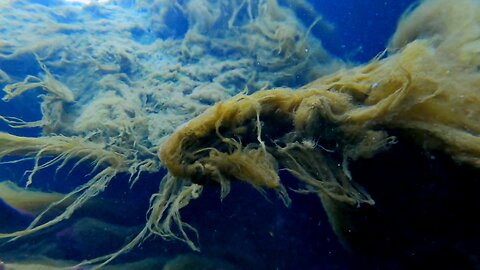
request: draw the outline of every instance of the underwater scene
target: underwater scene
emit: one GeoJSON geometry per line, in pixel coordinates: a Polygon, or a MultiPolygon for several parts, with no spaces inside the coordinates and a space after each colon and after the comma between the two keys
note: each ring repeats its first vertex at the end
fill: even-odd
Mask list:
{"type": "Polygon", "coordinates": [[[231,270],[240,269],[338,269],[480,269],[480,0],[336,0],[1,0],[0,5],[0,167],[0,270],[95,269],[231,270]]]}

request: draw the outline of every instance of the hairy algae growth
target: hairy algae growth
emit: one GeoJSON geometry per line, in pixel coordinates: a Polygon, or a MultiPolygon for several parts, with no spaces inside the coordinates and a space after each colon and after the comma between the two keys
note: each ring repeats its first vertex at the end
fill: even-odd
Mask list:
{"type": "Polygon", "coordinates": [[[172,177],[191,180],[195,184],[218,183],[222,189],[222,197],[230,191],[230,182],[235,179],[248,182],[257,189],[275,189],[287,203],[288,197],[278,175],[279,168],[284,168],[306,185],[309,191],[319,195],[337,234],[342,231],[342,218],[337,210],[345,205],[374,204],[374,199],[350,177],[349,161],[370,158],[395,143],[396,139],[388,134],[387,130],[407,130],[417,145],[430,149],[440,149],[459,162],[480,168],[480,137],[479,76],[475,59],[478,52],[479,27],[478,2],[463,1],[461,7],[450,8],[448,1],[427,1],[406,17],[401,23],[390,44],[390,55],[384,59],[375,59],[367,65],[347,70],[342,70],[332,75],[320,78],[299,89],[276,89],[260,91],[248,96],[240,94],[227,101],[219,103],[175,132],[161,147],[160,158],[172,177]],[[454,24],[449,28],[435,28],[442,24],[454,24]],[[465,31],[459,34],[455,31],[461,25],[465,31]],[[430,21],[431,27],[423,23],[427,17],[430,21]],[[436,16],[441,10],[446,16],[436,16]],[[467,7],[470,13],[464,14],[467,7]]]}
{"type": "MultiPolygon", "coordinates": [[[[38,219],[26,230],[0,235],[4,238],[23,236],[40,230],[66,219],[87,200],[101,192],[117,173],[129,173],[133,182],[140,179],[140,173],[159,171],[160,163],[169,170],[161,183],[159,192],[153,195],[145,228],[118,252],[85,263],[105,263],[130,250],[152,235],[184,241],[193,249],[197,250],[195,229],[182,221],[179,211],[200,195],[204,184],[215,183],[221,187],[221,196],[225,197],[230,191],[230,182],[236,180],[248,182],[257,190],[274,189],[287,205],[291,202],[277,172],[284,168],[299,180],[299,187],[306,192],[318,194],[336,232],[341,232],[342,218],[338,207],[357,207],[363,204],[373,205],[375,199],[351,177],[348,163],[360,159],[368,159],[389,148],[397,139],[387,132],[392,129],[407,131],[418,146],[445,152],[455,160],[476,168],[480,167],[480,77],[479,73],[480,11],[479,2],[474,0],[449,1],[445,0],[432,0],[424,2],[404,17],[390,43],[386,58],[382,55],[363,66],[341,70],[313,81],[298,89],[283,88],[263,89],[250,95],[239,93],[238,79],[251,88],[260,89],[266,81],[278,86],[299,72],[306,70],[315,74],[321,65],[312,60],[313,55],[304,55],[307,37],[297,37],[300,30],[309,31],[296,23],[283,25],[282,21],[292,18],[293,14],[271,1],[231,2],[229,17],[224,19],[214,4],[206,5],[212,21],[200,18],[195,0],[182,5],[167,1],[155,1],[152,6],[183,11],[192,23],[177,51],[170,52],[171,60],[181,63],[167,65],[162,72],[152,70],[149,62],[127,48],[118,48],[110,68],[89,58],[83,60],[95,78],[105,76],[97,86],[104,90],[92,96],[86,94],[89,87],[74,77],[65,77],[66,85],[75,85],[74,97],[82,97],[72,105],[55,91],[48,91],[47,97],[57,96],[55,113],[43,115],[50,121],[43,121],[45,134],[38,138],[26,138],[3,133],[0,137],[0,156],[33,157],[36,162],[28,180],[40,169],[56,165],[60,168],[70,161],[78,163],[93,161],[96,176],[72,192],[77,198],[61,215],[46,223],[38,224],[38,219]],[[222,22],[226,24],[227,33],[215,33],[215,42],[208,41],[205,31],[222,22]],[[217,50],[228,47],[232,50],[215,55],[206,54],[206,48],[217,50]],[[217,68],[205,74],[201,68],[212,62],[217,68]],[[207,97],[216,104],[209,108],[199,97],[207,97]],[[230,43],[234,38],[248,42],[234,44],[230,43]],[[46,156],[54,158],[45,163],[39,161],[46,156]],[[255,33],[255,39],[248,36],[246,31],[255,33]],[[125,64],[133,73],[127,76],[125,64]],[[292,59],[296,59],[297,66],[291,66],[292,59]],[[255,62],[249,55],[255,51],[255,62]],[[257,60],[263,68],[254,67],[257,60]],[[189,121],[175,130],[182,121],[189,121]],[[63,135],[52,135],[51,130],[63,135]],[[248,69],[255,73],[251,78],[248,69]],[[99,113],[103,118],[93,117],[99,113]]],[[[58,66],[69,57],[57,59],[52,51],[37,52],[39,61],[58,66]]],[[[151,46],[167,47],[163,42],[144,45],[132,44],[142,54],[151,46]]],[[[24,80],[25,87],[11,86],[5,89],[27,89],[34,80],[24,80]]],[[[2,57],[11,58],[24,52],[17,48],[14,53],[2,57]]],[[[13,127],[19,120],[4,118],[13,127]]],[[[167,28],[153,28],[160,33],[167,28]]],[[[161,15],[157,20],[166,23],[161,15]]]]}
{"type": "MultiPolygon", "coordinates": [[[[181,1],[148,0],[144,1],[113,1],[107,5],[93,4],[83,7],[53,3],[54,8],[25,1],[16,1],[2,4],[0,54],[0,77],[5,94],[3,101],[12,103],[21,101],[20,95],[39,94],[41,119],[28,121],[5,113],[0,118],[11,127],[12,134],[0,133],[0,156],[7,165],[33,159],[34,167],[25,173],[27,187],[36,185],[36,175],[40,171],[53,166],[60,175],[67,169],[75,170],[81,164],[90,165],[89,180],[72,191],[63,199],[44,209],[28,228],[20,231],[0,234],[0,238],[15,238],[43,230],[69,218],[81,207],[104,190],[117,174],[127,174],[132,186],[146,173],[159,172],[161,165],[157,154],[159,146],[180,125],[198,115],[214,103],[230,98],[246,88],[259,89],[266,86],[294,85],[306,82],[337,69],[342,63],[329,55],[322,47],[320,41],[309,34],[314,27],[328,29],[332,27],[322,19],[306,1],[289,1],[287,6],[279,5],[275,0],[181,1]],[[42,128],[41,137],[19,137],[15,131],[21,128],[42,128]],[[312,20],[306,25],[300,22],[293,10],[311,15],[312,20]],[[60,207],[66,210],[50,220],[52,210],[60,207]]],[[[159,193],[152,196],[146,228],[117,254],[130,250],[154,232],[164,238],[188,239],[187,234],[177,237],[169,225],[174,222],[182,229],[192,228],[180,221],[178,210],[199,194],[202,186],[189,186],[168,176],[161,183],[159,193]]],[[[116,255],[109,255],[96,261],[104,263],[116,255]]],[[[23,179],[13,179],[20,184],[23,179]]]]}

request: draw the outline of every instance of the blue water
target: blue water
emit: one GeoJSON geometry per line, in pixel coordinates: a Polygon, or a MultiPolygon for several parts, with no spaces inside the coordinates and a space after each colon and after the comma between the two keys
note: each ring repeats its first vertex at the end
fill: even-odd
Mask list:
{"type": "Polygon", "coordinates": [[[383,0],[361,1],[338,0],[338,1],[318,0],[312,2],[320,13],[329,21],[333,22],[336,26],[335,31],[326,40],[325,47],[334,54],[352,61],[367,62],[385,49],[392,34],[395,30],[399,18],[404,11],[416,2],[411,0],[401,1],[387,1],[383,0]]]}
{"type": "MultiPolygon", "coordinates": [[[[272,194],[267,194],[271,201],[267,201],[261,194],[245,184],[235,183],[230,194],[222,203],[219,199],[219,190],[214,187],[206,187],[203,195],[181,212],[185,221],[198,229],[200,236],[199,242],[204,256],[220,257],[238,264],[239,269],[360,269],[363,266],[353,266],[351,261],[352,257],[341,245],[334,235],[317,197],[313,195],[307,196],[289,192],[294,204],[288,209],[272,194]]],[[[312,34],[320,38],[325,48],[336,57],[355,63],[365,63],[384,50],[400,16],[415,1],[375,0],[365,1],[343,0],[311,0],[314,6],[324,18],[335,26],[333,31],[326,33],[314,28],[312,34]]],[[[123,213],[114,222],[124,225],[139,226],[144,223],[148,200],[152,192],[158,190],[159,182],[165,172],[152,175],[145,174],[135,187],[130,190],[127,176],[118,176],[102,196],[107,200],[116,202],[123,213]]],[[[35,177],[35,187],[40,189],[67,192],[85,181],[89,168],[83,165],[66,178],[71,164],[57,173],[54,168],[49,168],[38,173],[35,177]]],[[[192,252],[184,243],[173,241],[167,242],[158,239],[148,241],[120,260],[133,260],[150,256],[173,257],[179,254],[192,252]]],[[[39,92],[30,92],[10,103],[2,103],[0,107],[0,115],[13,115],[26,120],[40,119],[40,107],[35,100],[39,92]]],[[[82,260],[86,257],[94,257],[119,248],[119,242],[101,246],[98,250],[89,250],[88,243],[68,242],[64,243],[66,252],[61,256],[50,255],[56,259],[82,260]]],[[[11,60],[0,59],[0,69],[8,70],[10,75],[22,77],[26,74],[36,74],[40,71],[33,57],[26,57],[21,59],[11,60]]],[[[1,165],[1,180],[12,179],[23,185],[26,181],[23,171],[32,167],[31,160],[15,164],[1,165]]],[[[177,14],[169,14],[167,23],[177,27],[164,33],[177,37],[182,36],[186,30],[185,19],[177,14]]],[[[23,136],[40,136],[41,129],[13,129],[0,122],[0,130],[23,136]]],[[[168,38],[165,36],[153,37],[140,31],[132,34],[143,43],[149,43],[156,38],[168,38]]],[[[55,8],[61,1],[35,1],[31,1],[55,8]]],[[[0,211],[4,211],[3,217],[12,218],[12,209],[1,205],[0,211]]],[[[281,180],[287,184],[294,181],[284,174],[281,180]]],[[[19,224],[25,225],[25,217],[17,216],[19,224]]],[[[304,17],[305,25],[309,25],[313,18],[304,17]]],[[[94,8],[84,11],[96,14],[94,8]]],[[[61,229],[68,227],[68,223],[57,227],[61,229]]],[[[3,254],[0,248],[0,261],[3,254]]]]}

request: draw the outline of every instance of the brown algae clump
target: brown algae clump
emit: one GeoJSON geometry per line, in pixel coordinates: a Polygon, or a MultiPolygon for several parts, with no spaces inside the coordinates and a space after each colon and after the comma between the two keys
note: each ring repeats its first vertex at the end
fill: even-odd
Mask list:
{"type": "Polygon", "coordinates": [[[299,89],[276,89],[261,91],[248,95],[240,94],[227,101],[217,104],[179,129],[163,144],[159,154],[171,177],[190,180],[196,184],[218,183],[223,188],[222,197],[229,191],[229,182],[235,180],[246,181],[256,188],[275,189],[288,203],[288,198],[278,176],[278,167],[285,168],[308,187],[308,191],[317,193],[321,199],[335,231],[341,236],[343,221],[342,213],[348,205],[356,207],[365,203],[373,206],[375,200],[351,178],[348,162],[372,157],[396,143],[396,138],[388,134],[388,130],[402,130],[408,132],[415,144],[428,150],[440,150],[456,161],[476,168],[480,167],[480,75],[477,68],[478,63],[472,63],[477,52],[480,35],[476,30],[480,22],[478,2],[462,0],[463,8],[450,8],[452,4],[447,1],[426,1],[420,7],[404,18],[392,40],[390,55],[384,59],[375,59],[368,64],[320,78],[299,89]],[[460,40],[453,27],[449,30],[414,26],[440,10],[449,16],[435,16],[436,20],[452,19],[443,23],[465,26],[460,40]],[[404,41],[413,35],[407,32],[422,29],[427,33],[416,33],[412,40],[404,41]],[[455,13],[469,10],[468,17],[455,13]]]}

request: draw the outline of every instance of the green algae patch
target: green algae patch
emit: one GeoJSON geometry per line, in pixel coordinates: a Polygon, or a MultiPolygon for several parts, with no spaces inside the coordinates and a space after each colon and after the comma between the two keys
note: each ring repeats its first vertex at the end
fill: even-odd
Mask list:
{"type": "Polygon", "coordinates": [[[61,193],[51,192],[52,193],[47,192],[35,191],[22,189],[13,182],[8,180],[0,183],[0,199],[10,206],[19,211],[30,215],[36,215],[40,213],[51,204],[58,201],[62,199],[66,195],[61,193]]]}

